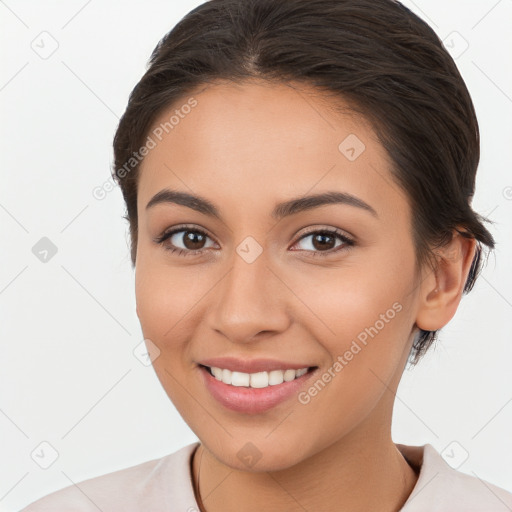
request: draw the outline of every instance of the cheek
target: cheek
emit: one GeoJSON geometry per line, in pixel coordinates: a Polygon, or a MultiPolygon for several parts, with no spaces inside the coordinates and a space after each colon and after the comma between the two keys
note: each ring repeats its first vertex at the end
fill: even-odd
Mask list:
{"type": "Polygon", "coordinates": [[[151,362],[157,376],[169,397],[179,410],[186,409],[187,393],[183,391],[183,384],[189,376],[190,358],[188,341],[194,329],[194,306],[205,292],[189,286],[194,280],[186,269],[172,268],[149,258],[140,257],[137,261],[135,280],[135,292],[139,320],[144,338],[148,339],[158,347],[158,356],[151,362]]]}
{"type": "Polygon", "coordinates": [[[323,431],[323,436],[315,441],[317,449],[322,449],[328,442],[345,435],[366,418],[381,403],[389,405],[393,400],[393,394],[386,392],[391,383],[402,371],[400,364],[403,358],[410,332],[411,316],[405,276],[408,271],[404,268],[403,281],[368,271],[358,274],[355,269],[347,273],[347,278],[340,282],[316,288],[316,293],[309,295],[308,305],[318,316],[307,323],[314,337],[323,348],[328,357],[316,380],[298,397],[300,404],[292,421],[298,430],[307,421],[312,430],[323,431]]]}
{"type": "Polygon", "coordinates": [[[403,255],[386,258],[381,253],[378,261],[348,266],[327,272],[319,268],[317,278],[312,274],[297,273],[294,282],[297,295],[304,298],[307,305],[307,316],[303,317],[304,325],[323,348],[329,359],[323,372],[325,387],[320,383],[318,387],[325,396],[316,401],[319,407],[325,407],[325,413],[332,416],[339,413],[346,418],[347,411],[355,417],[368,412],[385,390],[385,386],[396,372],[407,348],[413,323],[412,289],[414,265],[409,253],[405,251],[403,255]],[[338,405],[329,411],[331,403],[338,405]]]}
{"type": "Polygon", "coordinates": [[[392,262],[381,254],[375,261],[361,259],[354,264],[349,260],[338,268],[312,268],[307,272],[295,271],[287,276],[287,281],[293,283],[293,290],[304,304],[303,312],[297,320],[300,324],[305,322],[309,329],[314,331],[315,338],[325,347],[332,357],[342,354],[349,349],[353,340],[359,340],[362,345],[370,340],[379,340],[379,346],[386,345],[388,351],[393,344],[401,345],[402,341],[398,334],[406,329],[409,323],[408,311],[412,297],[413,265],[406,254],[402,257],[396,256],[392,262]]]}
{"type": "Polygon", "coordinates": [[[136,268],[135,281],[135,291],[138,314],[142,329],[145,337],[161,340],[166,331],[172,326],[172,316],[174,302],[171,290],[165,277],[139,255],[136,268]]]}
{"type": "Polygon", "coordinates": [[[144,335],[148,337],[154,337],[157,342],[165,345],[181,338],[177,333],[183,333],[188,321],[194,314],[195,309],[209,288],[208,284],[202,279],[198,279],[197,270],[193,267],[165,265],[162,260],[150,256],[142,255],[137,262],[135,277],[135,290],[137,307],[139,318],[144,335]]]}

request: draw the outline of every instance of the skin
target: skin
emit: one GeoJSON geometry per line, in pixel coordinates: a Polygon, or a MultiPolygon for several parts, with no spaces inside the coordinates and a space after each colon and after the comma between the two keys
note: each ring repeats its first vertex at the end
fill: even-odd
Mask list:
{"type": "MultiPolygon", "coordinates": [[[[157,346],[161,354],[152,362],[161,384],[181,415],[202,442],[191,463],[198,502],[203,511],[310,510],[338,510],[341,502],[345,511],[397,511],[408,498],[418,478],[391,439],[391,419],[395,395],[417,327],[432,330],[444,327],[456,312],[475,249],[475,241],[456,236],[451,243],[439,251],[437,269],[416,267],[409,199],[392,178],[390,161],[369,125],[361,116],[334,113],[327,98],[311,88],[254,81],[237,84],[217,82],[193,91],[198,104],[152,149],[141,164],[138,194],[138,234],[136,265],[137,312],[144,336],[157,346]],[[228,410],[218,403],[204,386],[197,362],[212,356],[233,356],[246,359],[265,357],[317,366],[321,377],[364,329],[371,326],[397,302],[402,308],[306,406],[295,397],[266,412],[253,415],[228,410]],[[326,191],[350,192],[370,205],[378,215],[347,204],[326,205],[276,221],[269,215],[277,202],[326,191]],[[146,210],[147,202],[164,187],[204,196],[219,209],[222,221],[178,204],[159,204],[146,210]],[[303,237],[308,228],[339,229],[356,241],[351,248],[335,237],[328,248],[313,244],[313,235],[303,237]],[[164,232],[183,223],[194,225],[171,238],[176,247],[190,251],[199,246],[202,253],[190,256],[172,253],[153,240],[164,232]],[[352,162],[337,147],[350,134],[355,134],[367,148],[352,162]],[[250,265],[235,250],[250,235],[262,247],[262,254],[250,265]],[[250,468],[236,454],[250,441],[262,457],[250,468]],[[209,237],[194,246],[183,239],[187,229],[205,230],[209,237]]],[[[162,113],[155,126],[169,119],[178,104],[162,113]]]]}

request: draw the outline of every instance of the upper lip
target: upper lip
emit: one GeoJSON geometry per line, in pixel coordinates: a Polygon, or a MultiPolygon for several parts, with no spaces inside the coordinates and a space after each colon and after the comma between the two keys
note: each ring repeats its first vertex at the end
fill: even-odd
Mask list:
{"type": "Polygon", "coordinates": [[[252,359],[240,359],[233,357],[218,357],[201,360],[198,364],[210,367],[216,367],[244,373],[255,373],[264,371],[281,370],[308,368],[313,366],[305,363],[297,363],[260,358],[252,359]]]}

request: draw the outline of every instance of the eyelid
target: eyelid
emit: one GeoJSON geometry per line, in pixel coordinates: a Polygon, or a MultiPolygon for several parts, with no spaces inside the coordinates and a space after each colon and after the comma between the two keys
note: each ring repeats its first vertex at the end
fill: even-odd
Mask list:
{"type": "Polygon", "coordinates": [[[342,241],[342,245],[325,251],[320,251],[316,250],[312,251],[306,250],[297,250],[300,252],[310,253],[313,257],[319,255],[327,257],[337,253],[342,250],[347,250],[356,245],[355,237],[338,228],[330,227],[312,226],[308,230],[300,235],[291,247],[293,247],[303,239],[311,235],[324,233],[339,239],[342,241]]]}
{"type": "MultiPolygon", "coordinates": [[[[342,242],[341,246],[324,251],[312,250],[298,250],[298,252],[303,252],[311,254],[313,256],[322,256],[327,257],[343,250],[347,250],[356,244],[354,237],[345,231],[338,228],[322,226],[309,226],[306,231],[299,235],[293,243],[291,248],[308,236],[315,234],[327,233],[331,236],[338,237],[342,242]]],[[[177,225],[165,230],[162,234],[153,239],[154,242],[161,245],[175,234],[186,230],[199,233],[209,238],[217,244],[215,238],[205,229],[192,224],[177,225]]],[[[169,248],[164,246],[165,250],[182,255],[196,255],[205,252],[208,248],[193,250],[182,249],[178,247],[169,248]]]]}
{"type": "Polygon", "coordinates": [[[160,243],[174,234],[181,231],[185,231],[189,230],[191,231],[198,232],[207,236],[211,239],[215,241],[215,238],[204,228],[196,226],[198,225],[188,224],[184,224],[182,225],[180,224],[167,229],[166,229],[159,235],[152,240],[155,242],[160,243]]]}
{"type": "Polygon", "coordinates": [[[355,237],[348,232],[339,228],[336,228],[332,226],[322,225],[315,225],[307,228],[306,231],[301,234],[300,235],[297,241],[305,236],[315,233],[322,232],[328,232],[337,234],[345,238],[355,242],[355,237]]]}

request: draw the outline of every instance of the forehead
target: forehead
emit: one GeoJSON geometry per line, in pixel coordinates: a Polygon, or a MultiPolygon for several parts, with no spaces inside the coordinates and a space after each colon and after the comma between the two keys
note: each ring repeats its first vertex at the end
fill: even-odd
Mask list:
{"type": "Polygon", "coordinates": [[[166,187],[196,192],[206,196],[215,195],[215,202],[234,202],[233,191],[241,203],[247,204],[257,198],[283,198],[336,189],[356,194],[379,210],[381,203],[387,203],[387,209],[401,209],[406,199],[390,174],[391,166],[388,157],[367,120],[351,111],[349,104],[308,86],[293,84],[278,84],[260,81],[238,84],[229,82],[204,85],[177,101],[160,115],[148,133],[156,142],[141,164],[138,196],[141,210],[155,193],[166,187]]]}

